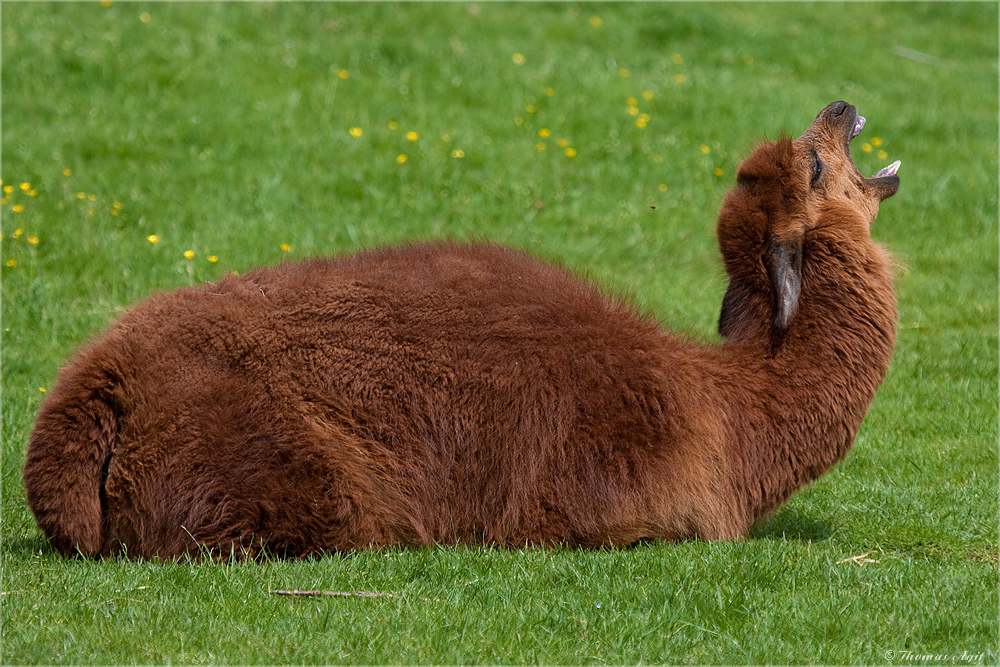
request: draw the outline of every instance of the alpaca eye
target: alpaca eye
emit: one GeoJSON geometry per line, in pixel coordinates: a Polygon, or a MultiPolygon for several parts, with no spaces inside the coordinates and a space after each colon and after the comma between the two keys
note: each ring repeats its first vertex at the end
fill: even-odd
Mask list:
{"type": "Polygon", "coordinates": [[[810,183],[810,186],[814,186],[822,173],[823,168],[823,164],[814,150],[811,154],[811,159],[812,175],[810,183]]]}

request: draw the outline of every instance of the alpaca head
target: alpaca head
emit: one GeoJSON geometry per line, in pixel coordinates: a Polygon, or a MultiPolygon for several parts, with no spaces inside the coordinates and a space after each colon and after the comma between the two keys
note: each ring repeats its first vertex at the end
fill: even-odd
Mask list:
{"type": "Polygon", "coordinates": [[[841,213],[842,217],[851,218],[850,212],[858,212],[869,227],[877,215],[880,202],[896,193],[900,182],[897,173],[900,161],[882,169],[870,178],[865,178],[857,170],[850,154],[850,141],[861,133],[866,121],[854,107],[840,100],[831,104],[821,111],[811,126],[794,143],[798,153],[805,153],[808,159],[809,190],[811,203],[823,212],[841,213]]]}
{"type": "Polygon", "coordinates": [[[803,248],[807,234],[821,233],[840,236],[861,244],[870,243],[869,230],[878,212],[880,202],[898,191],[898,161],[866,179],[857,171],[848,146],[866,124],[853,106],[841,101],[828,105],[798,139],[785,138],[759,146],[737,171],[737,187],[728,194],[718,220],[718,239],[730,282],[719,323],[720,334],[729,337],[747,336],[763,314],[747,312],[754,307],[753,294],[771,293],[771,328],[779,334],[789,327],[796,312],[802,285],[803,248]]]}

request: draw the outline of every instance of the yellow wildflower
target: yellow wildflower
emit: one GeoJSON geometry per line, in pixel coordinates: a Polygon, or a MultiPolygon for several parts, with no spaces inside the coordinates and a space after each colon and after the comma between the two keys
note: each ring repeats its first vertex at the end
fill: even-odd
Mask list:
{"type": "Polygon", "coordinates": [[[65,176],[70,176],[72,173],[71,169],[67,168],[63,170],[62,173],[65,176]]]}
{"type": "Polygon", "coordinates": [[[719,168],[715,168],[714,173],[717,176],[722,176],[725,174],[724,173],[723,169],[719,168]]]}
{"type": "Polygon", "coordinates": [[[568,140],[563,138],[564,139],[559,139],[557,143],[562,148],[566,148],[569,144],[568,140]]]}
{"type": "Polygon", "coordinates": [[[546,144],[541,142],[540,142],[535,145],[535,150],[539,152],[542,152],[546,150],[546,144]]]}
{"type": "Polygon", "coordinates": [[[547,87],[542,90],[545,95],[550,97],[553,96],[555,92],[554,89],[550,87],[547,87]]]}
{"type": "Polygon", "coordinates": [[[419,138],[419,134],[414,131],[410,131],[405,134],[406,139],[412,142],[416,142],[419,138]]]}
{"type": "Polygon", "coordinates": [[[345,69],[342,69],[338,70],[337,75],[340,79],[345,80],[349,78],[350,78],[350,72],[345,69]]]}
{"type": "Polygon", "coordinates": [[[44,393],[46,393],[46,389],[43,387],[39,387],[39,392],[44,393]]]}
{"type": "Polygon", "coordinates": [[[549,137],[551,135],[551,131],[547,128],[541,128],[538,132],[538,136],[545,138],[549,137]]]}
{"type": "Polygon", "coordinates": [[[358,137],[362,136],[363,132],[362,128],[358,127],[353,127],[349,129],[349,134],[353,137],[358,137]]]}
{"type": "Polygon", "coordinates": [[[9,185],[7,185],[3,187],[3,192],[6,194],[11,194],[13,191],[13,186],[9,185]]]}
{"type": "Polygon", "coordinates": [[[194,258],[195,257],[195,253],[194,251],[189,249],[183,253],[185,258],[190,259],[194,258]]]}
{"type": "Polygon", "coordinates": [[[159,238],[156,234],[147,236],[147,241],[152,244],[156,244],[159,242],[159,238]]]}
{"type": "Polygon", "coordinates": [[[618,72],[619,76],[622,78],[629,78],[630,76],[630,71],[626,68],[620,68],[618,72]]]}
{"type": "Polygon", "coordinates": [[[463,158],[465,155],[464,151],[460,149],[456,149],[452,151],[451,152],[451,157],[456,158],[463,158]]]}
{"type": "Polygon", "coordinates": [[[31,190],[31,184],[28,182],[22,182],[19,186],[21,190],[27,192],[30,188],[31,190]]]}
{"type": "Polygon", "coordinates": [[[394,130],[398,129],[398,123],[394,121],[389,121],[387,125],[390,130],[394,130]]]}
{"type": "Polygon", "coordinates": [[[700,150],[702,154],[709,154],[711,150],[709,146],[703,144],[703,145],[700,146],[700,150]]]}
{"type": "Polygon", "coordinates": [[[876,136],[877,137],[872,137],[871,142],[873,146],[877,147],[882,145],[882,141],[881,138],[876,136]]]}
{"type": "Polygon", "coordinates": [[[78,192],[76,195],[77,199],[81,199],[81,200],[86,198],[86,194],[83,192],[78,192]]]}
{"type": "Polygon", "coordinates": [[[653,99],[654,98],[654,94],[651,90],[647,90],[643,91],[642,96],[644,100],[649,101],[653,99]]]}
{"type": "Polygon", "coordinates": [[[675,80],[678,84],[682,84],[686,82],[686,76],[683,74],[678,73],[680,74],[675,75],[675,80]]]}
{"type": "Polygon", "coordinates": [[[637,106],[630,106],[629,105],[628,110],[629,115],[635,116],[639,114],[639,110],[637,106]]]}
{"type": "Polygon", "coordinates": [[[211,263],[215,263],[218,261],[218,257],[214,255],[212,255],[207,257],[207,261],[211,263]]]}
{"type": "Polygon", "coordinates": [[[37,245],[39,242],[39,238],[37,237],[32,236],[27,238],[27,242],[32,245],[37,245]]]}
{"type": "Polygon", "coordinates": [[[570,147],[565,150],[566,157],[567,156],[571,158],[576,156],[577,152],[574,148],[570,147]]]}
{"type": "Polygon", "coordinates": [[[668,190],[668,186],[665,184],[660,183],[662,184],[659,184],[658,189],[660,192],[665,192],[668,190]]]}
{"type": "Polygon", "coordinates": [[[28,196],[35,197],[38,193],[37,189],[31,188],[33,189],[28,190],[27,192],[28,196]]]}
{"type": "Polygon", "coordinates": [[[12,207],[12,211],[16,213],[21,213],[24,209],[23,205],[19,204],[17,204],[12,207]]]}
{"type": "Polygon", "coordinates": [[[23,229],[19,228],[17,228],[14,232],[12,236],[15,239],[20,237],[23,233],[23,229]]]}
{"type": "Polygon", "coordinates": [[[864,152],[869,153],[873,150],[873,148],[871,144],[867,142],[863,144],[862,148],[864,152]]]}
{"type": "Polygon", "coordinates": [[[17,265],[17,260],[12,258],[6,262],[6,266],[11,267],[13,267],[17,265]]]}
{"type": "Polygon", "coordinates": [[[674,64],[678,65],[682,64],[684,59],[683,58],[679,53],[675,53],[671,55],[671,60],[674,64]]]}
{"type": "Polygon", "coordinates": [[[535,106],[530,104],[525,107],[526,112],[530,114],[535,112],[536,110],[535,106]]]}
{"type": "Polygon", "coordinates": [[[140,20],[144,23],[149,23],[151,19],[151,17],[149,13],[148,12],[144,12],[140,14],[140,20]]]}
{"type": "Polygon", "coordinates": [[[600,28],[603,22],[601,18],[597,16],[591,16],[589,20],[590,25],[595,28],[600,28]]]}
{"type": "Polygon", "coordinates": [[[408,161],[408,157],[405,153],[403,154],[399,154],[396,159],[397,164],[404,164],[408,161]]]}
{"type": "Polygon", "coordinates": [[[518,53],[514,53],[512,56],[512,62],[517,65],[523,65],[525,62],[525,58],[522,54],[518,53]]]}
{"type": "Polygon", "coordinates": [[[88,199],[92,202],[97,200],[97,196],[94,194],[90,194],[88,197],[88,199]]]}
{"type": "Polygon", "coordinates": [[[284,252],[288,252],[292,249],[290,245],[286,243],[283,243],[279,245],[279,248],[284,252]]]}
{"type": "Polygon", "coordinates": [[[885,160],[889,157],[887,152],[883,150],[879,150],[877,153],[877,157],[881,160],[885,160]]]}

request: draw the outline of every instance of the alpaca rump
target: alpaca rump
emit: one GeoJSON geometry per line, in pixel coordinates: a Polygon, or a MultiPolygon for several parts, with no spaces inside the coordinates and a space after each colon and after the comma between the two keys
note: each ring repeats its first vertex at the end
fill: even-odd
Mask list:
{"type": "Polygon", "coordinates": [[[563,270],[501,245],[440,242],[408,245],[230,275],[216,283],[159,294],[131,309],[63,368],[36,418],[23,475],[29,504],[43,532],[61,552],[168,559],[197,553],[299,555],[392,545],[478,543],[517,547],[528,544],[619,545],[642,539],[735,539],[847,454],[891,359],[897,318],[888,256],[869,236],[880,202],[896,192],[898,162],[867,179],[856,172],[848,147],[865,123],[852,106],[839,101],[825,108],[801,137],[763,144],[744,162],[718,216],[717,235],[729,282],[719,321],[722,343],[699,345],[664,332],[651,320],[563,270]]]}

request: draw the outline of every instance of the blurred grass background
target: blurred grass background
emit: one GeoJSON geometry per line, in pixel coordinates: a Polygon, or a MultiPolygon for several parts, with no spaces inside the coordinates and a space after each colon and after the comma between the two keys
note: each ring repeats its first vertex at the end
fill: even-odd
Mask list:
{"type": "Polygon", "coordinates": [[[997,192],[997,5],[989,3],[264,4],[116,3],[4,3],[2,11],[2,513],[3,661],[10,663],[90,664],[187,663],[890,663],[907,652],[987,664],[997,661],[997,192]],[[53,554],[26,509],[20,473],[33,415],[61,362],[123,308],[153,291],[216,279],[229,271],[419,237],[491,238],[565,264],[638,303],[680,334],[711,340],[725,284],[713,235],[715,214],[739,162],[759,139],[800,133],[824,105],[838,98],[856,104],[869,123],[852,148],[862,173],[902,159],[900,194],[885,203],[872,233],[899,258],[900,330],[894,365],[847,460],[791,501],[744,543],[646,544],[622,551],[435,549],[226,566],[74,561],[53,554]],[[407,592],[401,598],[289,599],[268,595],[275,587],[407,592]],[[844,560],[867,552],[869,563],[844,560]]]}

